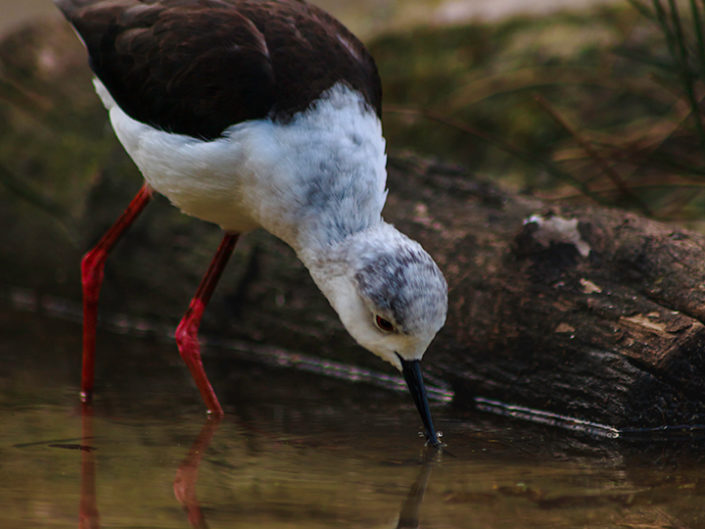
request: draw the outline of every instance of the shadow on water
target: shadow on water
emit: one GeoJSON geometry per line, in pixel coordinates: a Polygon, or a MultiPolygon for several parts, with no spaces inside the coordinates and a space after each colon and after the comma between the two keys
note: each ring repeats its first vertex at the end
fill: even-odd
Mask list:
{"type": "Polygon", "coordinates": [[[83,408],[76,397],[80,365],[80,326],[31,313],[0,310],[0,418],[0,527],[8,529],[31,526],[72,527],[253,527],[437,527],[529,528],[538,527],[705,527],[702,504],[705,497],[705,451],[700,440],[645,443],[574,435],[562,430],[480,413],[459,412],[438,401],[432,411],[455,457],[425,458],[415,409],[407,396],[367,383],[356,384],[293,369],[252,362],[206,349],[205,364],[227,413],[222,421],[205,420],[200,400],[172,344],[104,333],[99,337],[98,390],[93,407],[83,408]]]}

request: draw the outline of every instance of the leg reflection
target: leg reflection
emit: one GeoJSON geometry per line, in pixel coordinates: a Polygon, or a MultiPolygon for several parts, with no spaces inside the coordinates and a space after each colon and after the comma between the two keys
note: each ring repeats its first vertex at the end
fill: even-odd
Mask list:
{"type": "Polygon", "coordinates": [[[173,487],[175,496],[186,512],[191,526],[196,529],[204,529],[208,527],[200,507],[196,493],[196,485],[198,478],[199,467],[203,454],[207,449],[221,421],[218,417],[212,416],[207,419],[199,435],[191,447],[186,457],[182,462],[177,471],[173,487]]]}
{"type": "Polygon", "coordinates": [[[95,473],[96,475],[93,441],[93,412],[92,407],[84,402],[81,406],[82,431],[81,438],[81,480],[79,514],[79,529],[98,529],[100,526],[96,500],[95,473]]]}
{"type": "Polygon", "coordinates": [[[397,529],[415,529],[419,527],[419,515],[420,509],[430,476],[433,464],[432,460],[427,458],[423,461],[422,466],[416,479],[410,488],[406,498],[402,504],[397,525],[397,529]]]}

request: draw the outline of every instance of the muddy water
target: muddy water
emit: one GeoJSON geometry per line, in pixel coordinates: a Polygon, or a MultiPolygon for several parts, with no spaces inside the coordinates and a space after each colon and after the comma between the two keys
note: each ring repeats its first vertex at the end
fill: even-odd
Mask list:
{"type": "Polygon", "coordinates": [[[550,527],[705,527],[705,488],[703,452],[696,443],[627,445],[613,441],[577,437],[566,432],[482,414],[461,415],[446,404],[433,405],[433,413],[452,454],[426,458],[418,435],[419,421],[407,395],[288,368],[275,368],[210,348],[206,350],[206,367],[228,415],[218,424],[207,420],[196,392],[172,345],[107,333],[100,333],[96,401],[91,409],[82,409],[77,400],[79,366],[80,326],[29,312],[0,310],[0,527],[147,527],[151,528],[228,527],[346,528],[351,527],[517,528],[550,527]]]}

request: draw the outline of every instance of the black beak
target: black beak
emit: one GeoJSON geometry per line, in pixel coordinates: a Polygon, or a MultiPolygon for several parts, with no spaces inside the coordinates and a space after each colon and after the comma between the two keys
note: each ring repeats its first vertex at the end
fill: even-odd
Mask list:
{"type": "Polygon", "coordinates": [[[406,361],[398,355],[400,359],[405,380],[418,410],[426,430],[426,434],[427,442],[435,448],[440,448],[441,444],[434,428],[429,408],[427,396],[420,368],[420,363],[418,360],[406,361]]]}

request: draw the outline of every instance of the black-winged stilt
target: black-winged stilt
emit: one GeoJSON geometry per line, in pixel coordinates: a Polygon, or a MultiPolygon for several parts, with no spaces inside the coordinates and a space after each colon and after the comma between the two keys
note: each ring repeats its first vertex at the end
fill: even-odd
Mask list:
{"type": "Polygon", "coordinates": [[[175,334],[178,347],[210,412],[221,416],[223,412],[202,365],[197,335],[201,317],[240,233],[262,227],[291,245],[355,341],[401,370],[422,418],[430,445],[440,446],[432,423],[419,364],[427,347],[446,320],[447,286],[441,271],[425,250],[382,219],[381,213],[386,197],[386,156],[380,121],[381,86],[375,63],[363,45],[342,24],[317,7],[300,0],[54,0],[86,45],[97,91],[109,113],[114,132],[143,175],[146,182],[121,217],[82,261],[84,312],[82,398],[89,401],[93,388],[97,301],[107,254],[157,191],[185,213],[220,225],[226,233],[175,334]]]}

